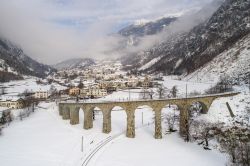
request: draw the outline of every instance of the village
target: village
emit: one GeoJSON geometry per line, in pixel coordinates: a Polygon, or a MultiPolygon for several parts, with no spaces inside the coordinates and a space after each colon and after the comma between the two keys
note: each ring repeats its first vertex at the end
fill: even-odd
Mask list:
{"type": "Polygon", "coordinates": [[[40,101],[58,101],[89,99],[96,99],[101,98],[113,93],[113,92],[130,89],[139,89],[143,93],[150,93],[149,89],[160,84],[155,80],[163,79],[158,77],[157,78],[146,75],[141,75],[129,74],[121,70],[121,64],[117,62],[113,64],[108,64],[95,65],[85,69],[81,70],[69,70],[59,71],[49,76],[45,79],[28,78],[24,80],[18,82],[25,82],[26,86],[19,88],[17,86],[17,90],[13,92],[8,90],[12,85],[5,84],[1,88],[0,107],[14,109],[21,109],[29,106],[33,103],[37,103],[40,101]],[[32,82],[31,86],[28,84],[32,82]]]}
{"type": "MultiPolygon", "coordinates": [[[[203,105],[199,102],[191,103],[189,109],[193,112],[190,116],[191,122],[191,134],[193,138],[199,137],[204,138],[196,134],[196,130],[206,131],[202,128],[213,123],[216,125],[232,126],[236,121],[241,121],[243,125],[249,125],[249,115],[247,111],[247,106],[250,102],[248,87],[239,89],[242,93],[234,92],[231,85],[224,80],[220,83],[214,83],[186,81],[177,76],[166,76],[162,74],[157,74],[153,75],[140,73],[135,71],[124,72],[120,63],[101,62],[89,67],[79,69],[67,69],[55,72],[44,79],[33,77],[24,77],[26,79],[3,83],[0,88],[0,135],[5,141],[0,142],[0,146],[8,149],[5,145],[10,145],[10,153],[16,154],[16,147],[19,153],[25,151],[26,147],[21,145],[27,140],[26,144],[33,146],[38,145],[38,149],[46,154],[48,146],[38,143],[45,141],[47,145],[54,145],[57,146],[49,150],[56,156],[60,150],[63,154],[51,159],[47,155],[43,163],[50,163],[49,165],[54,165],[54,158],[59,159],[56,165],[60,165],[59,161],[67,162],[64,159],[70,158],[67,165],[81,165],[90,159],[93,154],[102,152],[98,150],[100,146],[108,147],[111,146],[111,153],[115,154],[119,153],[112,149],[114,141],[118,145],[118,138],[123,141],[119,149],[127,147],[132,142],[131,138],[134,138],[136,145],[131,145],[130,148],[146,146],[153,144],[158,149],[162,149],[162,144],[166,147],[179,148],[181,151],[184,147],[192,149],[193,153],[199,154],[198,165],[202,165],[205,159],[210,165],[217,165],[219,166],[227,161],[227,156],[222,153],[218,153],[218,143],[214,144],[212,139],[209,143],[198,145],[195,141],[188,144],[182,140],[187,137],[180,137],[176,131],[183,131],[178,127],[182,124],[177,104],[168,104],[161,108],[162,115],[155,119],[154,106],[158,106],[157,102],[166,101],[186,101],[189,99],[209,96],[218,94],[225,95],[229,92],[237,96],[231,96],[215,99],[210,108],[208,113],[202,113],[203,105]],[[81,107],[77,113],[76,120],[72,111],[78,111],[73,106],[71,110],[67,105],[90,105],[95,103],[106,104],[118,103],[115,107],[109,108],[110,112],[109,117],[107,111],[98,105],[94,105],[92,115],[86,118],[86,112],[81,107]],[[125,108],[126,103],[136,103],[144,102],[144,104],[136,106],[134,113],[134,124],[130,123],[128,113],[129,107],[125,108]],[[19,126],[21,126],[21,132],[36,133],[32,141],[28,139],[29,135],[22,134],[18,135],[19,141],[13,141],[8,139],[11,131],[15,134],[19,133],[19,126]],[[153,126],[157,120],[163,123],[160,132],[156,132],[157,127],[153,126]],[[162,139],[159,144],[152,138],[162,139]],[[91,121],[93,126],[87,126],[91,121]],[[216,155],[216,160],[210,159],[216,155]],[[73,155],[68,155],[69,150],[73,155]],[[110,122],[106,119],[110,117],[110,122]],[[15,142],[15,144],[10,144],[10,142],[15,142]],[[202,149],[208,149],[209,151],[205,151],[202,149]],[[118,105],[123,102],[124,105],[118,105]],[[104,126],[108,124],[109,128],[104,126]]],[[[194,159],[191,160],[192,165],[197,165],[197,156],[191,153],[189,157],[194,159]]],[[[163,148],[161,155],[154,157],[162,158],[169,148],[163,148]]],[[[187,152],[183,151],[178,157],[185,156],[187,152]]],[[[99,160],[91,159],[90,163],[94,163],[99,160]]],[[[41,155],[35,153],[30,155],[34,157],[41,155]]],[[[20,162],[26,164],[26,159],[22,159],[20,162]]],[[[146,154],[152,154],[152,150],[148,150],[146,154]]],[[[19,161],[19,159],[11,161],[14,163],[19,161]]],[[[146,147],[149,149],[153,147],[146,147]]]]}

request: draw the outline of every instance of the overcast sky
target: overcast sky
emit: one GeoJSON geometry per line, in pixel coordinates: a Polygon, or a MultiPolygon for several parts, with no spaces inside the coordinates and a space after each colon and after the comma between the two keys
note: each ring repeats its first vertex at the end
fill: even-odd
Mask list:
{"type": "Polygon", "coordinates": [[[77,57],[92,57],[97,59],[103,57],[103,52],[107,51],[117,41],[108,35],[116,32],[121,28],[134,22],[139,19],[155,19],[164,16],[183,13],[192,10],[197,10],[212,0],[125,0],[0,0],[0,36],[4,37],[17,44],[22,47],[26,54],[38,61],[48,64],[54,64],[66,59],[77,57]]]}

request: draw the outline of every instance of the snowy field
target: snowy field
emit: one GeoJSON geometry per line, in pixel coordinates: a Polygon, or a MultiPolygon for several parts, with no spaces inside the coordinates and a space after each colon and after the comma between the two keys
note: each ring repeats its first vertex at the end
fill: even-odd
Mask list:
{"type": "Polygon", "coordinates": [[[58,166],[62,165],[69,166],[80,166],[88,155],[101,141],[105,140],[111,136],[119,134],[118,136],[105,146],[90,160],[89,165],[98,166],[115,165],[113,166],[137,165],[154,166],[152,165],[165,166],[167,162],[172,165],[180,165],[182,164],[196,166],[204,165],[211,166],[220,166],[225,164],[227,157],[214,150],[210,151],[205,151],[198,145],[191,143],[185,143],[177,134],[168,135],[164,135],[162,140],[157,140],[153,138],[154,130],[154,125],[149,125],[152,121],[153,113],[147,108],[136,110],[136,139],[130,139],[125,137],[126,123],[126,115],[124,111],[112,111],[112,131],[109,135],[101,133],[102,127],[102,114],[97,114],[93,129],[89,130],[82,129],[83,123],[83,114],[80,114],[80,125],[71,126],[68,121],[62,120],[58,113],[55,103],[43,103],[39,105],[45,109],[38,108],[35,113],[22,121],[17,120],[12,123],[5,129],[3,134],[0,138],[0,157],[1,165],[6,166],[13,166],[17,165],[22,166],[58,166]],[[83,151],[81,153],[81,141],[83,135],[83,151]],[[142,111],[144,120],[142,127],[142,111]]]}
{"type": "Polygon", "coordinates": [[[35,92],[40,90],[45,91],[49,91],[51,86],[52,85],[58,90],[62,90],[66,88],[58,84],[54,83],[51,84],[51,85],[47,85],[39,84],[39,86],[36,82],[36,79],[32,77],[30,77],[24,80],[13,81],[1,84],[1,86],[6,87],[5,91],[7,94],[7,96],[10,95],[12,96],[17,95],[24,92],[26,90],[30,91],[31,92],[35,92]]]}
{"type": "MultiPolygon", "coordinates": [[[[58,109],[55,103],[41,103],[34,113],[21,121],[17,119],[3,130],[3,134],[0,138],[0,157],[1,165],[6,166],[45,166],[80,166],[84,163],[90,166],[136,166],[140,165],[147,166],[163,166],[167,165],[177,166],[181,165],[192,166],[222,166],[226,164],[228,160],[227,155],[221,153],[214,149],[210,151],[206,151],[195,143],[189,143],[185,142],[179,137],[178,133],[170,134],[165,134],[166,128],[165,123],[162,121],[163,129],[163,139],[158,140],[154,139],[154,132],[153,113],[150,108],[144,106],[137,109],[135,114],[136,130],[136,137],[132,139],[125,137],[126,125],[126,113],[120,107],[112,111],[112,132],[109,134],[102,134],[102,128],[103,118],[100,112],[96,112],[96,118],[93,129],[87,130],[83,130],[83,112],[80,110],[80,124],[73,126],[69,124],[69,120],[62,120],[58,113],[58,109]],[[91,158],[87,158],[101,145],[103,145],[91,158]],[[81,143],[83,136],[83,146],[81,143]],[[83,147],[83,152],[81,151],[81,147],[83,147]]],[[[245,109],[250,103],[250,94],[246,92],[236,96],[224,98],[216,99],[209,110],[208,114],[200,116],[201,120],[211,121],[212,123],[221,122],[228,124],[233,123],[235,120],[249,117],[245,109]],[[228,101],[236,117],[231,118],[225,104],[228,101]]],[[[171,79],[166,77],[164,83],[170,89],[176,84],[179,90],[179,95],[185,94],[187,84],[189,93],[195,90],[202,93],[211,86],[207,84],[185,82],[171,79]]],[[[120,98],[127,98],[138,99],[139,95],[140,89],[135,89],[130,91],[130,96],[128,90],[116,92],[106,97],[98,100],[116,100],[120,98]]],[[[171,111],[170,108],[163,108],[163,115],[171,111]]]]}

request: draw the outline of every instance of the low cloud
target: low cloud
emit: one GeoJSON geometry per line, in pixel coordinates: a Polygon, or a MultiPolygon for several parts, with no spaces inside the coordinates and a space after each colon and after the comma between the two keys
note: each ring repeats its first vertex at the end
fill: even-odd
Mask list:
{"type": "MultiPolygon", "coordinates": [[[[111,53],[112,48],[117,47],[117,45],[122,39],[114,35],[109,35],[118,31],[117,27],[122,27],[122,26],[133,22],[138,19],[154,19],[160,16],[167,14],[177,13],[188,8],[198,8],[207,3],[207,0],[178,0],[174,1],[170,0],[140,0],[136,1],[132,0],[94,0],[90,1],[74,0],[34,0],[30,1],[24,0],[1,0],[0,5],[0,36],[10,40],[23,48],[26,54],[41,62],[49,64],[54,64],[66,59],[78,57],[90,57],[99,59],[111,56],[119,56],[118,53],[111,53]]],[[[147,41],[151,44],[153,39],[149,38],[147,41]]]]}

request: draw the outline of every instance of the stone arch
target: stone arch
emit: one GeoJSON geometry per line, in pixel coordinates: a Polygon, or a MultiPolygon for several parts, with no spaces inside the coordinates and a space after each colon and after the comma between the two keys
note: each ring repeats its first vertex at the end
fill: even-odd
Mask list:
{"type": "MultiPolygon", "coordinates": [[[[148,104],[138,104],[135,109],[135,111],[136,117],[135,115],[136,121],[139,117],[140,119],[141,124],[140,122],[141,125],[142,123],[142,113],[141,115],[139,112],[143,112],[144,113],[143,117],[144,116],[148,116],[146,115],[145,114],[145,113],[153,113],[153,115],[155,110],[154,107],[152,105],[148,104]]],[[[148,121],[144,121],[147,123],[149,123],[147,122],[152,123],[152,119],[150,122],[148,121]]],[[[140,127],[139,126],[136,122],[136,127],[140,127]]]]}
{"type": "Polygon", "coordinates": [[[179,129],[175,128],[175,125],[179,123],[179,119],[178,118],[180,115],[180,106],[178,104],[174,103],[164,103],[164,104],[161,109],[161,121],[163,124],[167,124],[169,125],[163,127],[168,127],[163,129],[164,130],[166,130],[169,131],[171,130],[174,131],[179,129]]]}
{"type": "Polygon", "coordinates": [[[76,107],[72,107],[70,110],[70,124],[74,125],[79,124],[79,112],[81,108],[78,106],[76,107]]]}
{"type": "Polygon", "coordinates": [[[98,106],[99,105],[95,105],[91,107],[90,110],[92,114],[92,119],[94,120],[95,119],[94,112],[95,111],[100,111],[98,112],[102,113],[102,107],[98,106]]]}
{"type": "MultiPolygon", "coordinates": [[[[111,104],[113,105],[106,106],[102,109],[103,113],[103,133],[110,133],[112,129],[112,123],[116,122],[117,121],[112,121],[112,113],[115,114],[120,114],[121,112],[118,113],[117,111],[124,111],[125,114],[125,110],[123,106],[124,105],[115,104],[111,104]]],[[[117,126],[122,125],[122,119],[120,122],[113,126],[117,126]]],[[[123,117],[119,116],[117,117],[121,117],[121,118],[123,117]]]]}
{"type": "Polygon", "coordinates": [[[189,104],[189,108],[187,108],[191,111],[197,111],[202,114],[207,114],[208,110],[208,107],[206,103],[205,104],[202,100],[199,100],[195,101],[189,104]],[[190,110],[193,108],[195,110],[190,110]]]}
{"type": "Polygon", "coordinates": [[[143,130],[150,134],[154,135],[154,129],[153,131],[150,125],[150,124],[154,123],[155,119],[155,110],[152,104],[148,103],[141,103],[137,105],[136,104],[135,113],[135,133],[136,131],[136,130],[146,125],[148,126],[147,128],[143,128],[143,130]]]}
{"type": "Polygon", "coordinates": [[[92,111],[90,112],[92,115],[92,120],[95,127],[98,126],[98,130],[100,126],[101,128],[102,126],[102,132],[103,130],[104,114],[104,107],[103,109],[102,105],[93,105],[90,110],[92,111]]]}

